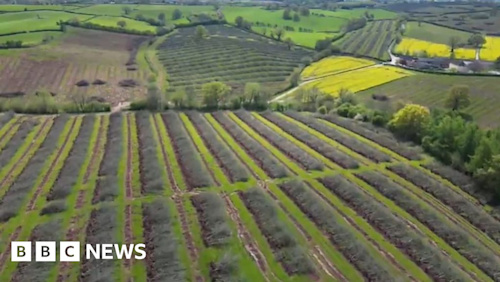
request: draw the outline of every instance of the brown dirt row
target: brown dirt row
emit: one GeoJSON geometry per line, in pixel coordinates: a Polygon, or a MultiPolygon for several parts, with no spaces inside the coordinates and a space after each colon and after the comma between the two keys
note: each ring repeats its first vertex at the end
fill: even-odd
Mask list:
{"type": "MultiPolygon", "coordinates": [[[[311,248],[313,258],[314,257],[318,264],[325,273],[333,278],[334,277],[340,281],[348,281],[342,274],[326,257],[321,251],[320,247],[312,242],[312,238],[308,232],[305,229],[289,211],[285,207],[279,200],[269,189],[267,185],[264,181],[258,181],[259,187],[267,192],[275,201],[281,208],[292,222],[297,229],[301,234],[309,243],[313,243],[312,250],[311,248]]],[[[319,277],[313,277],[318,281],[319,277]]]]}
{"type": "Polygon", "coordinates": [[[86,172],[85,173],[83,181],[83,184],[87,184],[90,177],[91,172],[92,172],[94,167],[96,164],[98,156],[99,149],[103,138],[102,137],[106,129],[103,128],[104,122],[104,118],[100,116],[100,123],[97,137],[95,146],[93,148],[92,156],[88,167],[86,172]]]}
{"type": "Polygon", "coordinates": [[[228,195],[224,193],[222,196],[226,204],[227,211],[231,218],[237,225],[238,232],[238,236],[244,244],[245,248],[257,265],[267,281],[269,281],[269,279],[265,274],[268,268],[267,263],[264,256],[258,248],[257,245],[243,223],[236,208],[234,206],[228,195]]]}
{"type": "MultiPolygon", "coordinates": [[[[24,152],[17,163],[12,166],[12,167],[7,174],[1,181],[0,183],[0,187],[5,187],[5,184],[7,180],[12,177],[12,173],[22,161],[33,146],[34,144],[34,142],[32,142],[24,152]]],[[[45,119],[44,123],[42,125],[33,140],[36,140],[40,138],[40,136],[47,125],[49,121],[49,119],[45,119]]]]}
{"type": "MultiPolygon", "coordinates": [[[[132,217],[132,208],[130,204],[128,204],[125,209],[125,225],[124,229],[125,237],[125,243],[128,244],[132,244],[133,242],[132,225],[131,227],[132,217]]],[[[127,260],[129,259],[125,259],[124,262],[126,268],[130,270],[133,260],[133,259],[127,260]]]]}
{"type": "Polygon", "coordinates": [[[10,245],[11,247],[11,242],[16,240],[19,235],[21,231],[21,226],[18,226],[14,232],[10,235],[8,243],[4,246],[6,246],[6,249],[0,255],[0,271],[2,271],[6,262],[10,257],[11,250],[10,245]]]}
{"type": "Polygon", "coordinates": [[[77,120],[75,117],[72,122],[71,127],[63,142],[61,146],[58,150],[56,156],[54,160],[50,165],[49,169],[45,175],[44,176],[42,181],[38,187],[36,189],[35,193],[32,198],[31,198],[27,208],[27,211],[31,211],[34,209],[35,203],[43,188],[47,182],[54,168],[59,161],[62,153],[65,147],[66,147],[70,137],[73,132],[77,120]]]}
{"type": "MultiPolygon", "coordinates": [[[[185,209],[182,202],[182,192],[178,186],[174,177],[168,157],[165,148],[165,142],[159,130],[159,125],[156,117],[153,117],[156,132],[159,139],[160,145],[162,152],[163,159],[165,163],[169,181],[175,195],[172,197],[175,203],[176,208],[180,218],[182,231],[184,237],[188,248],[190,257],[192,262],[195,263],[198,261],[198,251],[195,245],[190,231],[185,209]]],[[[199,269],[195,269],[196,275],[196,281],[204,281],[204,279],[199,272],[199,269]]]]}
{"type": "Polygon", "coordinates": [[[386,258],[397,268],[404,273],[413,281],[418,281],[408,273],[396,260],[393,255],[385,251],[376,241],[369,237],[369,235],[356,224],[351,218],[347,216],[334,205],[323,195],[319,192],[314,189],[309,183],[306,183],[311,190],[313,191],[321,198],[331,207],[337,211],[349,225],[355,229],[365,237],[377,250],[382,256],[386,258]]]}

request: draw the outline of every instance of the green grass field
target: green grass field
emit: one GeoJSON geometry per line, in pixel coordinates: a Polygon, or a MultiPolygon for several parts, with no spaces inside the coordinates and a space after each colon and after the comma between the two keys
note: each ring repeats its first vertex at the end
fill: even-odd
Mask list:
{"type": "Polygon", "coordinates": [[[406,24],[405,36],[413,38],[432,42],[437,43],[445,44],[449,44],[450,38],[453,37],[458,37],[461,43],[466,43],[468,39],[471,35],[471,33],[466,32],[458,30],[425,23],[420,23],[411,21],[406,24]]]}
{"type": "Polygon", "coordinates": [[[123,4],[111,5],[104,4],[102,5],[94,5],[82,8],[76,10],[76,12],[96,14],[96,15],[119,16],[123,16],[124,14],[123,7],[129,7],[133,11],[127,16],[134,17],[140,14],[148,18],[157,18],[160,13],[165,13],[167,23],[188,23],[187,17],[194,14],[213,11],[213,6],[199,6],[169,5],[138,5],[134,4],[124,5],[123,4]],[[172,20],[172,16],[175,9],[179,9],[182,13],[182,18],[177,20],[172,20]]]}
{"type": "Polygon", "coordinates": [[[490,77],[459,76],[447,75],[416,74],[411,76],[361,92],[357,94],[363,102],[369,105],[380,109],[389,110],[393,109],[393,106],[401,102],[412,102],[424,105],[433,108],[443,107],[448,90],[455,85],[466,85],[470,87],[471,105],[464,112],[471,114],[480,125],[484,127],[494,128],[500,125],[500,116],[498,112],[500,97],[500,78],[490,77]],[[370,97],[374,94],[382,94],[386,95],[390,98],[388,102],[383,102],[375,101],[370,97]]]}
{"type": "Polygon", "coordinates": [[[28,33],[25,33],[13,35],[4,36],[0,36],[0,44],[2,44],[8,41],[19,41],[19,40],[23,42],[23,45],[37,45],[43,43],[43,41],[48,39],[51,40],[59,38],[63,33],[61,32],[32,32],[28,33]]]}
{"type": "Polygon", "coordinates": [[[344,18],[348,19],[358,17],[363,17],[366,11],[367,12],[374,15],[374,19],[378,20],[383,19],[394,19],[398,17],[397,13],[381,9],[370,9],[361,8],[357,9],[337,9],[336,11],[332,11],[316,9],[311,9],[311,13],[323,14],[327,17],[333,17],[344,18]]]}
{"type": "Polygon", "coordinates": [[[86,20],[92,16],[74,14],[58,11],[30,11],[28,12],[21,12],[0,14],[0,34],[12,33],[15,32],[32,31],[50,29],[59,29],[57,22],[61,20],[65,21],[70,19],[77,18],[81,21],[86,20]]]}
{"type": "Polygon", "coordinates": [[[134,20],[128,18],[120,17],[103,16],[99,16],[94,18],[88,21],[88,22],[104,26],[114,27],[118,27],[117,23],[120,21],[124,21],[127,25],[123,28],[129,30],[146,31],[156,32],[156,27],[149,24],[145,22],[134,20]]]}
{"type": "Polygon", "coordinates": [[[73,10],[79,8],[79,6],[65,5],[0,5],[0,12],[8,12],[23,11],[28,10],[26,11],[39,10],[73,10]]]}

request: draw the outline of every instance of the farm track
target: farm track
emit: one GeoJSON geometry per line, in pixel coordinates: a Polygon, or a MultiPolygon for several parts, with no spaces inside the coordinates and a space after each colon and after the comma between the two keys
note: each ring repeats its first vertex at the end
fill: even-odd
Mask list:
{"type": "Polygon", "coordinates": [[[35,193],[32,198],[31,198],[29,203],[27,209],[28,212],[33,210],[37,199],[40,194],[41,193],[43,188],[46,184],[53,171],[55,166],[56,166],[60,159],[61,155],[63,151],[66,147],[75,127],[76,121],[77,123],[77,118],[73,118],[73,120],[70,128],[62,144],[57,152],[56,156],[54,160],[50,165],[49,169],[48,170],[44,176],[42,181],[38,187],[36,189],[35,193]]]}
{"type": "MultiPolygon", "coordinates": [[[[178,186],[174,176],[172,170],[171,164],[168,158],[168,155],[165,149],[165,142],[162,135],[159,130],[158,117],[154,116],[153,118],[156,132],[159,139],[162,153],[163,160],[166,165],[167,174],[170,185],[174,191],[172,198],[174,200],[175,206],[179,215],[183,235],[187,244],[190,258],[192,262],[198,262],[199,255],[196,247],[191,233],[189,229],[189,225],[184,206],[182,202],[182,191],[178,186]]],[[[204,281],[204,279],[196,266],[195,269],[195,281],[204,281]]],[[[165,126],[163,121],[162,123],[164,127],[165,126]]]]}
{"type": "MultiPolygon", "coordinates": [[[[13,183],[10,183],[15,179],[9,179],[14,176],[12,176],[13,171],[21,164],[23,163],[24,159],[29,152],[30,152],[32,148],[35,144],[35,142],[32,142],[26,149],[23,153],[19,159],[10,169],[7,173],[5,177],[1,180],[0,185],[3,188],[7,186],[9,186],[13,183]]],[[[49,122],[50,119],[46,119],[42,125],[39,129],[36,135],[33,140],[37,140],[41,135],[49,122]]],[[[26,165],[27,161],[26,163],[23,165],[26,165]]]]}
{"type": "Polygon", "coordinates": [[[247,230],[241,219],[237,210],[234,206],[231,200],[227,194],[223,192],[222,196],[226,204],[226,208],[228,213],[231,218],[237,225],[238,232],[238,236],[241,241],[244,245],[246,250],[255,262],[262,273],[266,281],[270,281],[266,274],[269,268],[265,259],[265,257],[261,252],[257,246],[251,235],[247,230]]]}

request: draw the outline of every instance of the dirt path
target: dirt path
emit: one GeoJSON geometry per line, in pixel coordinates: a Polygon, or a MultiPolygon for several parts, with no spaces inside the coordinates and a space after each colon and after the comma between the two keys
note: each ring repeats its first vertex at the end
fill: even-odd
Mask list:
{"type": "MultiPolygon", "coordinates": [[[[165,149],[165,141],[159,130],[160,126],[156,117],[153,117],[155,130],[157,134],[162,152],[162,156],[165,163],[169,181],[172,188],[174,192],[174,196],[171,198],[174,200],[177,211],[179,215],[181,224],[182,232],[186,242],[189,252],[190,258],[193,264],[197,265],[198,260],[199,256],[198,251],[194,243],[194,240],[190,231],[187,217],[182,200],[182,191],[178,186],[173,174],[170,162],[167,153],[165,149]]],[[[195,274],[195,281],[204,281],[204,279],[197,267],[194,268],[195,274]]]]}
{"type": "Polygon", "coordinates": [[[224,193],[222,196],[226,204],[227,211],[231,218],[237,225],[238,232],[238,236],[244,244],[245,248],[257,265],[267,282],[271,280],[265,274],[268,268],[267,263],[264,256],[260,251],[257,246],[249,232],[247,231],[245,226],[242,221],[237,210],[234,206],[228,195],[224,193]]]}
{"type": "Polygon", "coordinates": [[[32,143],[26,149],[22,155],[19,159],[17,163],[13,165],[4,178],[1,180],[0,185],[2,188],[6,186],[8,186],[4,184],[12,177],[13,170],[14,171],[26,156],[31,149],[34,145],[36,140],[40,138],[40,136],[46,127],[49,121],[49,119],[45,119],[44,123],[43,123],[38,132],[34,138],[32,143]]]}
{"type": "Polygon", "coordinates": [[[73,133],[74,129],[77,119],[73,117],[73,120],[70,129],[67,134],[63,142],[63,143],[57,152],[57,154],[54,160],[50,165],[49,169],[45,175],[44,176],[42,181],[38,187],[36,189],[35,193],[31,199],[28,205],[27,211],[31,211],[34,209],[35,203],[43,188],[45,186],[55,167],[59,161],[62,153],[68,144],[69,139],[70,137],[73,133]]]}
{"type": "Polygon", "coordinates": [[[301,234],[312,246],[311,251],[313,256],[317,262],[319,267],[328,275],[333,278],[335,278],[340,281],[348,281],[342,274],[326,257],[322,252],[319,246],[313,243],[311,235],[310,236],[302,225],[290,213],[279,200],[270,190],[267,185],[263,180],[258,182],[259,187],[268,193],[275,201],[290,219],[296,228],[301,234]]]}

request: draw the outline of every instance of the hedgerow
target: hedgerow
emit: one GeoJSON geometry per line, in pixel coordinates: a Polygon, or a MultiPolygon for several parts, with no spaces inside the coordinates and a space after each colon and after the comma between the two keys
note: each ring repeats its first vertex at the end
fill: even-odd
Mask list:
{"type": "Polygon", "coordinates": [[[476,265],[489,276],[494,279],[500,279],[500,259],[478,242],[467,234],[462,229],[446,220],[435,212],[414,199],[404,192],[404,188],[384,176],[372,171],[357,173],[358,177],[373,187],[386,197],[390,199],[421,222],[426,225],[435,233],[443,239],[463,256],[476,265]]]}
{"type": "Polygon", "coordinates": [[[219,165],[232,182],[247,181],[249,178],[249,173],[241,163],[222,140],[218,138],[216,133],[200,113],[192,111],[186,113],[202,138],[207,147],[216,159],[219,165]]]}
{"type": "Polygon", "coordinates": [[[171,212],[166,203],[159,199],[152,202],[143,204],[143,214],[144,234],[147,257],[146,256],[148,281],[159,282],[159,281],[166,282],[185,281],[185,270],[181,263],[178,253],[178,249],[180,245],[173,230],[172,225],[173,225],[171,212]]]}
{"type": "Polygon", "coordinates": [[[56,149],[58,142],[57,142],[60,135],[62,133],[69,118],[65,115],[61,115],[55,118],[54,124],[41,145],[41,146],[21,173],[8,190],[0,202],[0,222],[4,222],[17,215],[18,211],[24,201],[26,196],[33,187],[46,161],[54,150],[56,149]]]}
{"type": "Polygon", "coordinates": [[[202,228],[202,234],[205,245],[209,246],[221,246],[227,244],[231,237],[231,230],[227,222],[228,218],[226,213],[224,201],[215,193],[208,192],[204,192],[191,197],[191,200],[198,214],[198,219],[202,228]]]}
{"type": "Polygon", "coordinates": [[[312,118],[297,112],[287,111],[289,112],[284,113],[288,116],[305,124],[309,127],[318,131],[328,137],[343,145],[351,150],[360,154],[376,162],[388,162],[392,159],[389,156],[378,150],[360,141],[354,137],[349,136],[312,118]]]}
{"type": "MultiPolygon", "coordinates": [[[[91,244],[94,246],[97,244],[111,244],[116,243],[115,233],[117,235],[117,221],[118,223],[116,208],[114,205],[106,204],[99,208],[92,210],[86,230],[86,244],[91,244]]],[[[114,260],[100,260],[93,257],[87,260],[83,253],[82,256],[82,264],[80,276],[81,281],[88,282],[109,281],[113,281],[113,275],[116,268],[116,264],[114,260]]]]}
{"type": "Polygon", "coordinates": [[[211,176],[204,166],[195,147],[183,126],[183,124],[177,113],[169,111],[161,115],[165,124],[169,135],[172,141],[176,156],[185,179],[187,185],[189,189],[205,187],[212,185],[211,176]]]}
{"type": "Polygon", "coordinates": [[[83,119],[81,127],[73,146],[56,181],[47,196],[47,201],[49,201],[66,198],[70,193],[78,178],[80,168],[85,160],[85,155],[87,154],[88,148],[94,125],[95,119],[95,115],[86,115],[83,119]]]}
{"type": "Polygon", "coordinates": [[[294,180],[280,184],[280,187],[295,203],[327,236],[336,247],[364,276],[369,281],[394,281],[389,272],[382,263],[373,257],[365,245],[357,241],[354,232],[344,225],[344,219],[337,218],[330,209],[319,196],[315,195],[310,189],[306,188],[302,182],[294,180]]]}
{"type": "Polygon", "coordinates": [[[479,206],[475,205],[448,187],[417,169],[404,164],[389,166],[389,169],[405,179],[411,182],[425,191],[429,193],[453,209],[456,213],[460,215],[489,236],[498,243],[500,243],[500,223],[492,217],[479,206]]]}
{"type": "Polygon", "coordinates": [[[347,119],[334,115],[321,115],[318,117],[323,119],[345,128],[362,136],[389,149],[406,158],[412,160],[421,160],[421,155],[417,150],[400,143],[393,137],[387,136],[389,135],[384,135],[376,131],[370,130],[364,127],[353,120],[347,119]]]}
{"type": "Polygon", "coordinates": [[[279,219],[277,208],[271,199],[266,196],[263,191],[257,188],[252,188],[239,194],[248,209],[249,209],[263,234],[266,238],[269,244],[273,250],[277,260],[281,263],[289,275],[302,274],[314,274],[314,268],[305,251],[299,244],[287,226],[279,219]]]}
{"type": "Polygon", "coordinates": [[[311,148],[342,167],[350,169],[354,169],[359,167],[358,163],[351,157],[328,144],[324,141],[310,134],[304,130],[284,119],[279,117],[275,114],[271,112],[266,112],[261,115],[270,121],[295,138],[304,143],[311,148]]]}
{"type": "Polygon", "coordinates": [[[288,174],[284,166],[271,156],[270,152],[269,152],[259,143],[252,138],[245,132],[234,122],[227,117],[223,112],[216,112],[211,114],[233,138],[238,142],[266,173],[268,175],[272,178],[279,178],[286,177],[288,174]]]}
{"type": "Polygon", "coordinates": [[[163,193],[164,187],[163,171],[158,160],[158,145],[155,141],[150,121],[151,115],[147,112],[140,112],[136,114],[136,124],[138,133],[140,165],[140,179],[142,192],[146,194],[159,194],[163,193]]]}
{"type": "Polygon", "coordinates": [[[24,140],[35,126],[37,122],[31,118],[27,120],[23,121],[17,131],[11,139],[6,145],[0,152],[0,167],[4,167],[8,164],[11,159],[22,145],[24,140]]]}
{"type": "Polygon", "coordinates": [[[359,187],[349,182],[339,175],[332,177],[327,177],[320,180],[325,187],[338,196],[379,231],[392,243],[404,252],[431,277],[435,280],[454,281],[459,281],[466,280],[462,273],[448,258],[441,254],[441,251],[429,243],[408,225],[371,197],[361,191],[359,187]]]}
{"type": "Polygon", "coordinates": [[[323,170],[323,164],[318,160],[310,155],[286,138],[278,134],[260,122],[252,116],[249,112],[245,111],[239,111],[234,113],[235,114],[268,141],[283,152],[289,157],[297,162],[304,168],[308,170],[323,170]]]}
{"type": "MultiPolygon", "coordinates": [[[[32,262],[23,262],[19,263],[15,272],[12,277],[12,281],[47,281],[51,271],[56,264],[56,262],[39,262],[35,261],[35,244],[33,243],[32,250],[32,262]]],[[[33,242],[40,241],[59,241],[62,229],[61,225],[61,221],[57,219],[52,220],[38,225],[32,230],[29,240],[33,242]]]]}
{"type": "Polygon", "coordinates": [[[109,123],[106,140],[105,151],[104,156],[100,165],[98,174],[98,178],[92,202],[95,203],[105,201],[112,201],[118,196],[120,188],[118,186],[118,170],[123,148],[123,137],[122,130],[123,116],[119,113],[115,113],[110,115],[109,123]]]}

